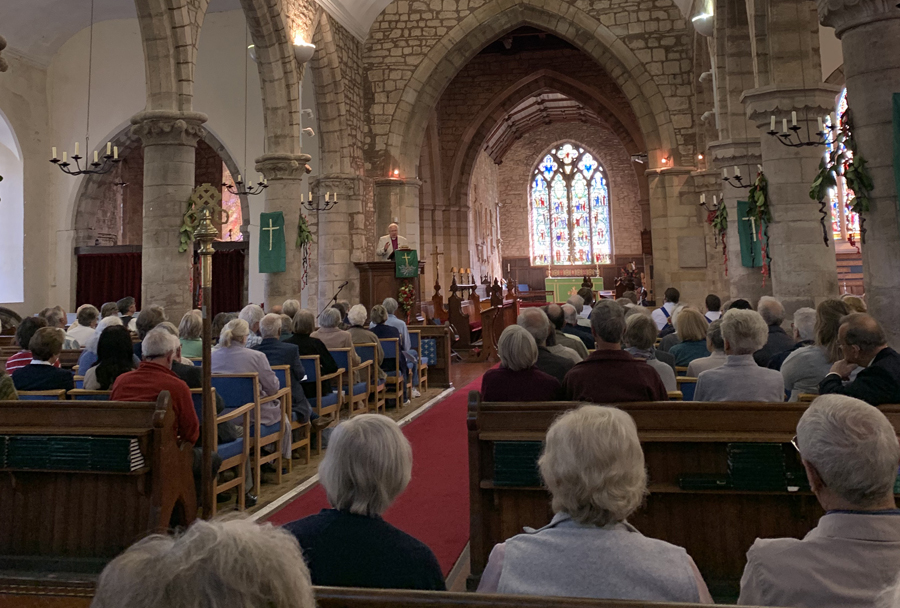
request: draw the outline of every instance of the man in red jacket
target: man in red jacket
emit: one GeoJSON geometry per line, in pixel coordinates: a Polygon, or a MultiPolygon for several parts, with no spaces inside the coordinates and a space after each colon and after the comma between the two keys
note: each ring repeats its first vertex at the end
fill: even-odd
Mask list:
{"type": "Polygon", "coordinates": [[[143,360],[137,370],[121,374],[114,383],[110,397],[111,401],[155,402],[162,391],[168,391],[177,419],[176,431],[179,438],[193,445],[199,437],[199,422],[194,409],[190,390],[185,382],[178,377],[170,368],[180,345],[179,339],[163,328],[156,328],[148,332],[142,343],[143,360]]]}
{"type": "Polygon", "coordinates": [[[636,359],[622,349],[622,340],[626,326],[622,307],[611,300],[601,300],[590,313],[591,329],[597,349],[586,359],[574,366],[565,376],[563,387],[567,399],[602,404],[642,401],[668,401],[668,393],[658,373],[644,361],[636,359]]]}

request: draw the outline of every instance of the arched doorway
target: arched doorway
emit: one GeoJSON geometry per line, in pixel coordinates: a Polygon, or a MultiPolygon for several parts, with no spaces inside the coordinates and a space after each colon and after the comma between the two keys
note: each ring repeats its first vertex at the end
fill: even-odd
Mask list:
{"type": "Polygon", "coordinates": [[[18,303],[24,301],[24,189],[22,152],[12,126],[1,111],[0,112],[0,186],[0,215],[3,219],[4,235],[0,240],[0,303],[18,303]]]}

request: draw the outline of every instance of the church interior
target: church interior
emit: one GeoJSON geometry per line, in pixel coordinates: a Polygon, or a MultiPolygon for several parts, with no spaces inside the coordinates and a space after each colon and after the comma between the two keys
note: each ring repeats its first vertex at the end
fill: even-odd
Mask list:
{"type": "Polygon", "coordinates": [[[900,606],[900,445],[900,226],[900,4],[886,0],[4,0],[0,13],[0,606],[396,608],[535,605],[559,608],[726,603],[765,606],[900,606]]]}

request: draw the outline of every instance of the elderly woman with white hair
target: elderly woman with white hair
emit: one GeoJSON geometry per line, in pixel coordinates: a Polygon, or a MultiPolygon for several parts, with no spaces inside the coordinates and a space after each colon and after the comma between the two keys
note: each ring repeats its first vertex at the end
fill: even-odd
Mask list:
{"type": "Polygon", "coordinates": [[[616,408],[590,405],[567,412],[553,423],[547,433],[544,451],[538,463],[541,475],[552,497],[552,508],[555,514],[550,524],[538,530],[529,530],[494,547],[478,588],[478,592],[548,596],[695,603],[713,603],[706,586],[694,562],[684,549],[659,540],[645,537],[625,520],[639,507],[647,491],[647,473],[635,423],[628,414],[616,408]]]}
{"type": "Polygon", "coordinates": [[[562,398],[561,384],[558,379],[536,368],[538,357],[538,346],[530,331],[519,325],[505,327],[498,341],[498,353],[501,363],[499,367],[486,371],[482,379],[481,394],[484,401],[499,402],[554,401],[562,398]]]}
{"type": "Polygon", "coordinates": [[[746,401],[781,402],[785,400],[784,383],[780,372],[758,366],[754,359],[753,354],[765,345],[769,335],[769,328],[760,313],[750,310],[729,309],[722,318],[721,328],[727,360],[722,366],[702,372],[698,378],[694,397],[695,401],[746,401]]]}
{"type": "Polygon", "coordinates": [[[350,334],[354,344],[375,344],[376,348],[377,370],[378,378],[382,379],[386,378],[386,374],[382,368],[384,357],[384,352],[378,337],[366,327],[366,323],[368,316],[365,306],[361,304],[357,304],[350,308],[347,317],[349,326],[347,330],[350,334]]]}
{"type": "Polygon", "coordinates": [[[812,402],[799,421],[794,443],[812,489],[825,514],[804,538],[757,539],[748,552],[738,603],[747,605],[831,608],[874,605],[886,588],[892,586],[900,571],[900,511],[895,505],[894,488],[900,455],[896,429],[882,412],[863,401],[843,395],[824,395],[812,402]]]}
{"type": "Polygon", "coordinates": [[[359,365],[360,359],[355,350],[352,337],[349,332],[340,328],[342,320],[342,315],[339,309],[331,307],[322,312],[319,318],[319,330],[312,332],[311,337],[319,339],[328,349],[349,348],[350,362],[354,367],[359,365]]]}
{"type": "Polygon", "coordinates": [[[405,489],[411,479],[412,449],[396,422],[384,416],[364,414],[339,424],[331,436],[325,457],[319,467],[320,480],[332,508],[289,524],[285,526],[298,540],[306,558],[314,585],[350,587],[437,590],[445,590],[444,578],[439,563],[431,550],[423,543],[386,522],[381,516],[405,489]]]}
{"type": "Polygon", "coordinates": [[[154,608],[214,606],[218,608],[245,608],[249,606],[272,608],[316,608],[309,572],[297,541],[283,529],[267,524],[260,525],[244,519],[208,521],[198,520],[183,533],[171,536],[157,534],[144,538],[127,549],[106,566],[100,575],[91,608],[154,608]]]}

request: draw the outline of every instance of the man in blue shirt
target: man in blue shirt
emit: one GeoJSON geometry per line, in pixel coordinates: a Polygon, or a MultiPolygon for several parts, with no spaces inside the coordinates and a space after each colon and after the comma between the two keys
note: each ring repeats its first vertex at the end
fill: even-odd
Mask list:
{"type": "Polygon", "coordinates": [[[421,393],[418,389],[419,384],[418,361],[418,355],[416,351],[412,349],[407,324],[402,320],[398,318],[395,314],[399,307],[398,302],[392,298],[386,298],[382,303],[388,314],[388,318],[384,324],[395,328],[399,331],[401,338],[400,346],[403,351],[407,361],[407,367],[413,371],[412,394],[413,398],[420,397],[421,393]]]}

